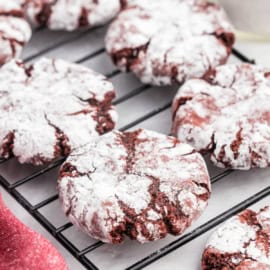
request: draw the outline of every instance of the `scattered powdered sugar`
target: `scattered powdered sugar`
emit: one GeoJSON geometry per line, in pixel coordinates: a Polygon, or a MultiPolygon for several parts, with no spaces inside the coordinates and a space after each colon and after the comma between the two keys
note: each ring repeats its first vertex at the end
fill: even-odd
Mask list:
{"type": "Polygon", "coordinates": [[[223,10],[218,5],[204,1],[164,0],[155,1],[149,0],[142,1],[137,0],[133,1],[128,1],[127,7],[123,9],[111,25],[106,36],[106,47],[108,52],[119,67],[124,70],[131,70],[144,82],[158,85],[171,84],[174,80],[181,83],[188,78],[196,76],[198,77],[202,76],[210,69],[226,62],[231,50],[234,39],[231,26],[223,10]]]}
{"type": "Polygon", "coordinates": [[[27,1],[24,6],[27,15],[30,20],[31,21],[36,24],[46,24],[49,28],[54,30],[63,29],[71,31],[76,29],[80,27],[89,26],[94,26],[101,25],[111,20],[119,12],[121,7],[120,0],[97,0],[77,0],[73,1],[65,0],[52,0],[46,1],[45,5],[43,0],[27,1]],[[43,17],[41,15],[42,13],[43,17]]]}
{"type": "MultiPolygon", "coordinates": [[[[215,231],[208,241],[204,255],[203,261],[210,261],[210,258],[216,257],[215,267],[221,266],[225,267],[227,265],[232,268],[231,262],[235,267],[239,265],[240,269],[253,269],[252,266],[258,266],[258,269],[270,269],[269,239],[270,235],[269,227],[270,219],[270,207],[268,206],[256,213],[250,210],[248,210],[228,220],[219,228],[215,231]],[[213,251],[217,254],[214,256],[213,251]]],[[[211,268],[211,265],[207,266],[211,268]]],[[[238,269],[237,267],[232,269],[238,269]]]]}
{"type": "Polygon", "coordinates": [[[58,188],[63,210],[71,221],[92,237],[99,239],[105,242],[118,243],[122,242],[125,235],[140,242],[152,241],[165,237],[167,233],[179,234],[205,209],[210,193],[210,185],[209,178],[203,158],[189,146],[180,143],[177,139],[146,130],[123,133],[118,131],[113,131],[94,140],[88,144],[73,151],[61,168],[58,183],[58,188]]]}
{"type": "Polygon", "coordinates": [[[247,64],[236,64],[223,66],[216,69],[205,80],[195,79],[186,82],[180,89],[174,100],[173,109],[174,116],[173,133],[178,136],[181,141],[187,142],[194,146],[198,151],[210,151],[212,162],[221,167],[231,167],[237,169],[249,169],[253,167],[267,167],[270,163],[270,147],[269,143],[270,133],[270,111],[269,107],[270,97],[270,81],[269,70],[260,67],[247,64]]]}
{"type": "Polygon", "coordinates": [[[31,36],[31,29],[27,22],[23,19],[11,16],[1,15],[1,4],[0,6],[0,66],[13,58],[18,58],[20,55],[23,47],[29,40],[31,36]]]}
{"type": "Polygon", "coordinates": [[[0,152],[1,156],[7,158],[13,153],[22,163],[27,163],[40,164],[51,160],[62,155],[66,155],[72,149],[89,142],[92,138],[113,128],[116,115],[114,109],[110,104],[115,94],[112,84],[106,80],[103,76],[92,71],[87,68],[73,64],[68,63],[62,60],[41,59],[31,66],[27,67],[22,62],[12,61],[4,65],[0,70],[0,108],[1,112],[0,129],[0,152]]]}

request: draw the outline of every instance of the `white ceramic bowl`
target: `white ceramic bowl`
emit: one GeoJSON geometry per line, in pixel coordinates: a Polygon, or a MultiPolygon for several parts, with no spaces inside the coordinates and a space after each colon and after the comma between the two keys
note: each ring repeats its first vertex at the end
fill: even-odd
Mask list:
{"type": "Polygon", "coordinates": [[[220,2],[227,12],[233,23],[238,30],[260,34],[270,34],[270,0],[218,0],[220,2]]]}

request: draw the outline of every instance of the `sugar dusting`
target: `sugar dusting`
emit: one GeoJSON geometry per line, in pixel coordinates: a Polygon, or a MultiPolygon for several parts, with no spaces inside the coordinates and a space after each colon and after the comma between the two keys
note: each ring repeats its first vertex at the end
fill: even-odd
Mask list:
{"type": "Polygon", "coordinates": [[[106,107],[104,112],[108,114],[112,122],[116,119],[116,114],[111,104],[112,97],[107,97],[108,94],[114,94],[114,89],[111,83],[106,80],[103,76],[92,71],[87,68],[73,64],[68,63],[62,60],[41,59],[28,69],[20,62],[13,61],[3,66],[0,70],[0,108],[1,112],[0,121],[0,143],[1,141],[0,154],[4,157],[8,157],[9,153],[6,148],[7,138],[14,134],[12,151],[21,163],[31,163],[38,164],[44,161],[49,161],[60,155],[59,151],[56,147],[62,147],[59,143],[59,138],[66,141],[66,147],[72,149],[89,142],[93,136],[97,136],[98,133],[96,129],[99,105],[91,105],[88,101],[92,99],[97,103],[106,102],[106,107]]]}
{"type": "Polygon", "coordinates": [[[14,13],[19,14],[17,13],[22,13],[22,9],[21,5],[23,0],[8,0],[10,1],[1,0],[0,3],[0,14],[3,13],[7,14],[8,13],[14,13]]]}
{"type": "Polygon", "coordinates": [[[175,213],[169,215],[176,215],[178,234],[182,232],[190,223],[198,217],[207,205],[207,199],[202,199],[201,195],[209,196],[210,190],[209,176],[203,159],[198,153],[194,152],[192,147],[180,143],[174,138],[146,130],[140,130],[136,136],[133,150],[122,143],[121,137],[125,135],[117,130],[102,136],[72,153],[63,166],[58,183],[59,194],[63,209],[71,221],[92,237],[107,242],[120,242],[124,240],[112,238],[115,233],[126,234],[128,225],[136,231],[136,238],[140,243],[159,239],[165,236],[169,231],[164,222],[168,218],[165,204],[169,203],[175,207],[175,213]],[[169,199],[164,205],[153,204],[154,194],[159,192],[169,199]],[[177,216],[181,209],[186,216],[182,221],[182,216],[177,216]],[[65,170],[66,165],[72,169],[65,170]]]}
{"type": "Polygon", "coordinates": [[[0,1],[0,65],[4,64],[13,58],[17,58],[20,56],[23,46],[30,40],[31,34],[31,29],[27,22],[23,18],[19,18],[19,16],[22,16],[22,10],[19,2],[14,0],[12,1],[0,1]]]}
{"type": "Polygon", "coordinates": [[[35,23],[39,23],[37,20],[37,14],[43,13],[46,18],[47,22],[47,26],[51,29],[56,30],[63,29],[71,31],[76,29],[81,26],[94,26],[101,25],[109,21],[119,12],[121,7],[120,0],[77,0],[73,1],[65,0],[58,0],[56,1],[52,0],[46,1],[48,6],[50,7],[50,12],[46,13],[44,11],[43,0],[36,1],[28,1],[25,7],[27,15],[31,21],[35,23]]]}
{"type": "MultiPolygon", "coordinates": [[[[230,261],[237,266],[239,265],[239,269],[253,269],[253,264],[258,267],[257,269],[270,269],[269,239],[270,235],[269,227],[270,221],[270,207],[268,206],[258,212],[259,213],[255,213],[258,222],[256,225],[253,221],[243,218],[244,215],[238,215],[227,221],[214,232],[210,238],[206,246],[206,251],[214,249],[216,253],[220,254],[220,258],[228,256],[228,266],[230,261]],[[244,268],[240,268],[241,265],[244,268]]],[[[227,264],[221,261],[221,265],[225,266],[227,264]]],[[[218,267],[218,264],[214,265],[218,267]]]]}
{"type": "Polygon", "coordinates": [[[173,109],[175,115],[174,120],[173,133],[177,135],[182,141],[190,143],[199,151],[203,150],[207,150],[212,153],[211,158],[214,163],[221,167],[230,167],[238,169],[249,169],[253,167],[267,167],[270,163],[270,147],[269,143],[270,133],[270,112],[269,108],[270,96],[270,80],[268,74],[270,71],[264,68],[247,64],[228,65],[217,68],[210,79],[210,83],[204,80],[196,79],[191,80],[182,86],[174,100],[173,109]],[[181,100],[187,100],[185,104],[181,104],[181,100]]]}
{"type": "Polygon", "coordinates": [[[226,46],[215,36],[224,33],[233,36],[232,32],[232,28],[223,10],[218,5],[210,4],[204,1],[162,0],[157,1],[147,0],[141,1],[139,0],[129,1],[128,7],[121,12],[111,25],[106,36],[106,46],[108,53],[114,57],[118,53],[123,51],[123,57],[117,60],[118,66],[124,70],[130,69],[145,83],[150,83],[158,85],[171,84],[173,81],[182,82],[188,78],[196,76],[199,77],[203,76],[208,70],[225,62],[229,54],[231,45],[226,46]],[[133,53],[128,53],[129,50],[133,50],[133,53]]]}

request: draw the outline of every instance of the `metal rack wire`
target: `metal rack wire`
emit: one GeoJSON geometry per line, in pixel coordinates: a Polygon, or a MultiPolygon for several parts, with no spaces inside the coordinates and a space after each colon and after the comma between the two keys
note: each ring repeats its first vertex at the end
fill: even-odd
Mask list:
{"type": "MultiPolygon", "coordinates": [[[[58,228],[38,210],[58,200],[58,195],[55,194],[45,198],[37,203],[33,204],[20,192],[20,188],[31,181],[36,181],[36,179],[51,171],[56,169],[60,166],[64,159],[60,159],[37,171],[12,183],[5,177],[0,174],[0,183],[6,190],[10,194],[44,227],[83,265],[88,269],[99,269],[97,265],[86,256],[87,255],[104,245],[103,243],[98,241],[82,249],[78,249],[63,233],[74,225],[68,222],[58,228]]],[[[189,232],[165,245],[144,258],[127,267],[127,269],[140,269],[152,263],[200,236],[213,228],[238,212],[270,195],[270,186],[263,189],[216,216],[189,232]]],[[[68,35],[50,45],[40,48],[36,51],[28,54],[25,58],[26,62],[32,61],[37,58],[48,55],[53,50],[57,50],[66,45],[78,40],[82,39],[93,32],[96,39],[96,31],[104,32],[104,30],[95,29],[80,32],[68,35]]],[[[163,102],[164,104],[159,105],[127,123],[123,123],[118,129],[126,130],[138,125],[143,122],[169,109],[171,105],[171,100],[163,102]]],[[[134,97],[151,90],[151,86],[145,85],[140,85],[130,91],[126,92],[115,101],[116,106],[120,105],[133,97],[134,97]]],[[[86,62],[101,56],[103,57],[104,52],[104,48],[101,40],[99,45],[86,55],[78,56],[75,62],[84,64],[86,62]]],[[[213,185],[225,178],[227,176],[235,172],[231,170],[225,170],[211,177],[211,181],[213,185]]],[[[250,59],[234,48],[233,53],[235,57],[244,62],[255,63],[250,59]]],[[[113,68],[107,74],[112,80],[121,73],[117,70],[113,68]]],[[[0,166],[10,161],[1,160],[0,166]]],[[[43,29],[38,29],[36,34],[45,30],[43,29]]]]}

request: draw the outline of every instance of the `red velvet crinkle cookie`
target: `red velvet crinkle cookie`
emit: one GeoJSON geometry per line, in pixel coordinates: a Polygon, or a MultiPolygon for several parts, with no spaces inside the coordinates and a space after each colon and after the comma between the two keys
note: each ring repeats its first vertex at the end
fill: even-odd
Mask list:
{"type": "Polygon", "coordinates": [[[31,65],[26,65],[21,62],[14,60],[4,65],[0,70],[0,157],[7,158],[13,155],[17,157],[21,163],[31,163],[37,165],[49,162],[58,157],[68,155],[72,149],[84,144],[94,137],[113,129],[117,118],[116,112],[111,104],[115,94],[114,86],[103,76],[85,67],[59,60],[47,59],[42,59],[31,65]]]}
{"type": "Polygon", "coordinates": [[[121,243],[126,236],[141,243],[161,239],[169,233],[175,235],[181,234],[194,220],[198,218],[207,205],[210,194],[210,181],[205,163],[201,155],[188,145],[180,143],[176,138],[145,130],[140,130],[132,132],[124,132],[114,131],[100,137],[89,144],[72,152],[61,168],[58,183],[58,189],[63,210],[71,222],[75,224],[92,237],[108,243],[121,243]]]}
{"type": "Polygon", "coordinates": [[[68,268],[63,257],[48,240],[19,221],[4,204],[0,194],[0,269],[3,270],[68,270],[68,268]]]}
{"type": "Polygon", "coordinates": [[[23,14],[22,10],[20,6],[17,1],[4,0],[0,0],[0,66],[13,58],[17,58],[20,56],[22,49],[26,43],[30,40],[31,34],[31,29],[28,23],[22,18],[23,14]]]}
{"type": "Polygon", "coordinates": [[[255,212],[251,210],[247,210],[225,222],[218,230],[213,233],[208,242],[205,249],[202,260],[202,270],[270,270],[270,206],[268,206],[258,212],[255,212]]]}
{"type": "Polygon", "coordinates": [[[24,0],[24,8],[27,16],[32,23],[40,25],[46,26],[51,29],[57,30],[59,29],[70,30],[74,30],[81,27],[101,25],[111,20],[120,11],[121,5],[121,0],[72,0],[74,1],[66,0],[24,0]]]}
{"type": "Polygon", "coordinates": [[[132,71],[145,83],[149,83],[157,85],[169,85],[175,82],[181,83],[191,77],[202,77],[211,69],[226,62],[231,52],[232,46],[234,42],[234,35],[232,31],[232,27],[227,18],[223,10],[219,5],[201,0],[161,0],[157,1],[149,0],[132,0],[127,3],[125,7],[111,25],[106,36],[106,47],[114,62],[119,68],[125,71],[132,71]]]}
{"type": "Polygon", "coordinates": [[[247,64],[235,64],[233,65],[225,65],[214,70],[202,79],[194,79],[187,82],[181,87],[174,100],[173,107],[173,134],[177,136],[182,141],[191,144],[198,151],[211,153],[211,158],[215,165],[222,167],[228,167],[236,169],[249,169],[255,167],[265,167],[270,166],[270,70],[265,68],[247,64]]]}

